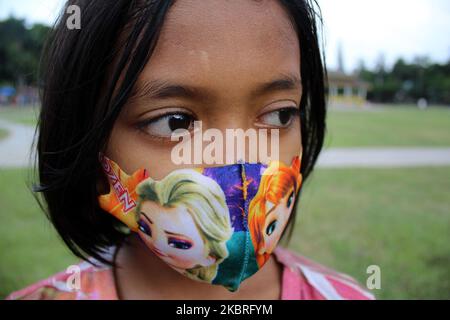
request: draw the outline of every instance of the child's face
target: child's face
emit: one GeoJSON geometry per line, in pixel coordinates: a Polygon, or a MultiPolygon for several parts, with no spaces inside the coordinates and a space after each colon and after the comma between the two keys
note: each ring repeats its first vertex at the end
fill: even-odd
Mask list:
{"type": "Polygon", "coordinates": [[[260,249],[259,254],[268,253],[272,253],[274,250],[283,232],[288,221],[294,205],[295,194],[293,187],[280,201],[277,205],[275,205],[267,200],[266,205],[267,215],[265,221],[263,232],[265,246],[260,249]]]}
{"type": "Polygon", "coordinates": [[[215,262],[215,258],[209,257],[202,238],[190,214],[184,206],[180,206],[176,208],[167,208],[159,205],[152,201],[144,201],[141,206],[141,210],[139,222],[139,234],[146,244],[157,256],[176,269],[189,269],[195,267],[196,265],[209,266],[215,262]]]}
{"type": "MultiPolygon", "coordinates": [[[[301,100],[300,55],[298,39],[287,14],[275,0],[267,1],[178,0],[170,10],[165,20],[161,34],[154,52],[138,80],[135,95],[131,97],[115,123],[105,154],[119,163],[126,172],[133,172],[139,168],[146,168],[154,179],[161,179],[171,171],[180,168],[171,161],[171,150],[177,142],[171,142],[170,135],[175,129],[191,129],[194,120],[202,120],[203,130],[215,128],[224,133],[226,129],[279,129],[279,159],[288,164],[301,150],[300,119],[296,114],[288,113],[286,108],[298,108],[301,100]],[[164,87],[162,91],[155,90],[164,87]]],[[[193,167],[197,165],[186,165],[183,167],[193,167]]]]}

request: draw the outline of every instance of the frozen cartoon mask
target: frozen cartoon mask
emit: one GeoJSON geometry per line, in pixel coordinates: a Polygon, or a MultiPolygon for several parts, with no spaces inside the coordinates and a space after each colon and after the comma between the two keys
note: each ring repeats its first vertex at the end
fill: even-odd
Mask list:
{"type": "Polygon", "coordinates": [[[288,166],[276,160],[265,164],[239,163],[225,166],[175,170],[160,180],[153,180],[145,169],[141,169],[129,175],[120,169],[117,163],[100,154],[102,166],[110,184],[110,193],[98,196],[101,208],[110,213],[127,225],[132,231],[137,232],[148,248],[171,267],[191,279],[223,286],[232,291],[236,291],[244,280],[257,272],[265,263],[275,249],[290,217],[302,180],[300,172],[300,157],[296,156],[288,166]]]}

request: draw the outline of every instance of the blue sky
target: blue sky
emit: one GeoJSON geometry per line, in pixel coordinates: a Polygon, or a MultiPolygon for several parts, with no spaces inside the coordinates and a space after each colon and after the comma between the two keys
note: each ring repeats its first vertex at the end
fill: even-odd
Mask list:
{"type": "MultiPolygon", "coordinates": [[[[389,66],[397,57],[403,57],[409,61],[416,56],[429,56],[433,61],[444,62],[450,60],[450,1],[446,0],[317,0],[322,9],[324,21],[324,35],[327,61],[330,68],[336,67],[338,46],[341,45],[345,59],[344,63],[346,70],[350,71],[357,66],[359,61],[363,59],[369,67],[374,65],[383,53],[389,66]]],[[[11,14],[21,18],[25,18],[29,23],[39,22],[51,24],[55,19],[65,0],[0,0],[0,20],[11,14]]]]}

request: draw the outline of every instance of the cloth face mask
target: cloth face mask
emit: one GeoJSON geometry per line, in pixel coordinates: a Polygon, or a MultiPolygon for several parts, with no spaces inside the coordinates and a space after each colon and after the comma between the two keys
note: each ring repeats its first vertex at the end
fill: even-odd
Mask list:
{"type": "Polygon", "coordinates": [[[288,221],[302,182],[300,171],[300,156],[295,157],[290,166],[278,161],[271,161],[268,165],[259,163],[255,164],[243,163],[222,166],[190,169],[177,169],[160,180],[153,180],[145,169],[141,169],[128,176],[115,162],[101,155],[100,159],[104,171],[110,183],[110,193],[98,196],[101,208],[115,216],[129,227],[132,231],[137,232],[148,248],[171,267],[191,279],[223,286],[232,291],[236,291],[244,280],[258,271],[265,263],[275,249],[288,221]]]}

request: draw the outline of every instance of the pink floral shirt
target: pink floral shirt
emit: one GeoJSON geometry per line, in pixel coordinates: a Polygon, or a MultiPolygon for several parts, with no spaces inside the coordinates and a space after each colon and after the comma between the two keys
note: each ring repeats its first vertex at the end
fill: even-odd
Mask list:
{"type": "MultiPolygon", "coordinates": [[[[371,300],[375,297],[365,290],[354,280],[348,276],[338,273],[297,254],[290,250],[279,247],[274,252],[275,259],[283,265],[281,300],[371,300]]],[[[46,300],[50,299],[57,300],[119,300],[116,289],[112,267],[101,265],[97,261],[95,266],[88,262],[82,262],[77,266],[81,269],[80,282],[81,290],[71,291],[66,284],[71,273],[61,272],[24,289],[11,293],[6,299],[46,300]]]]}

